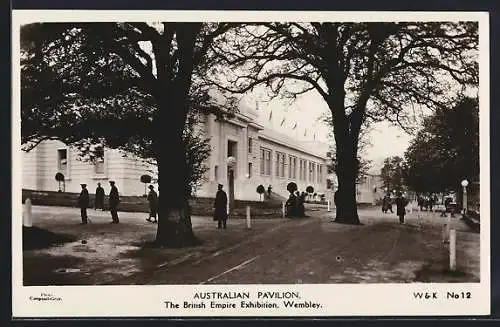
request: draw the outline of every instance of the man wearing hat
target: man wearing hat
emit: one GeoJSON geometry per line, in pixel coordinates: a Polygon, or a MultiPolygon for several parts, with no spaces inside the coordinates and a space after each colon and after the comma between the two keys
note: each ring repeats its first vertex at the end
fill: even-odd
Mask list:
{"type": "Polygon", "coordinates": [[[150,211],[149,217],[145,220],[152,222],[152,217],[154,220],[153,222],[157,222],[157,212],[158,200],[158,196],[154,189],[154,185],[150,185],[149,187],[150,191],[148,195],[147,199],[149,203],[150,211]]]}
{"type": "Polygon", "coordinates": [[[218,229],[222,228],[226,229],[226,222],[228,217],[227,212],[227,193],[222,190],[223,186],[222,184],[218,184],[218,192],[217,190],[214,206],[215,209],[214,214],[214,221],[218,221],[218,229]]]}
{"type": "Polygon", "coordinates": [[[98,185],[95,192],[95,210],[100,209],[103,211],[104,209],[104,202],[105,194],[104,190],[101,185],[101,183],[96,184],[98,185]]]}
{"type": "Polygon", "coordinates": [[[80,224],[87,224],[88,220],[87,213],[87,209],[89,205],[89,194],[87,189],[86,188],[86,184],[81,184],[82,189],[80,194],[78,198],[78,204],[81,210],[81,215],[82,223],[80,224]]]}
{"type": "Polygon", "coordinates": [[[112,218],[112,222],[110,223],[119,223],[119,220],[117,212],[117,208],[120,201],[119,196],[118,190],[116,186],[114,181],[109,181],[111,188],[109,195],[109,205],[112,218]]]}

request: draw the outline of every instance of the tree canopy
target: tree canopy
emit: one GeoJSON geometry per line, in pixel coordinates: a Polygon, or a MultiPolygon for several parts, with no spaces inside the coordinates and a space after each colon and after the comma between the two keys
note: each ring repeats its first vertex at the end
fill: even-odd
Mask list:
{"type": "Polygon", "coordinates": [[[408,166],[407,177],[407,184],[416,191],[423,192],[439,192],[451,190],[456,190],[460,188],[460,182],[464,179],[471,181],[478,181],[479,177],[479,110],[477,98],[464,98],[456,106],[449,108],[440,108],[435,113],[424,120],[423,126],[411,143],[405,154],[405,159],[408,166]]]}
{"type": "Polygon", "coordinates": [[[383,188],[387,188],[388,191],[397,190],[401,190],[404,180],[403,178],[405,169],[405,165],[402,157],[398,156],[392,156],[384,159],[383,166],[380,173],[383,184],[383,188]]]}
{"type": "Polygon", "coordinates": [[[25,25],[21,27],[21,98],[22,140],[28,150],[45,139],[57,139],[76,146],[86,155],[92,157],[92,144],[123,150],[155,163],[158,168],[158,181],[162,196],[159,205],[158,244],[175,246],[192,244],[196,241],[192,231],[187,200],[205,172],[204,161],[209,153],[208,140],[204,139],[194,126],[200,112],[213,112],[220,116],[225,115],[224,104],[209,96],[207,88],[196,83],[196,78],[209,66],[205,54],[211,43],[229,28],[231,24],[217,23],[166,23],[124,22],[120,23],[50,23],[25,25]]]}
{"type": "Polygon", "coordinates": [[[238,93],[245,93],[260,85],[266,85],[271,96],[281,96],[293,98],[310,91],[316,91],[328,105],[331,115],[336,151],[339,203],[335,221],[358,224],[359,220],[356,205],[356,188],[358,141],[364,122],[387,120],[406,128],[411,127],[415,115],[426,108],[437,109],[452,103],[457,96],[478,83],[478,26],[477,22],[431,22],[347,23],[343,22],[271,23],[246,24],[223,36],[222,40],[211,48],[219,58],[219,72],[214,67],[214,75],[218,78],[211,82],[226,90],[238,93]],[[225,81],[220,81],[220,76],[225,77],[225,81]]]}

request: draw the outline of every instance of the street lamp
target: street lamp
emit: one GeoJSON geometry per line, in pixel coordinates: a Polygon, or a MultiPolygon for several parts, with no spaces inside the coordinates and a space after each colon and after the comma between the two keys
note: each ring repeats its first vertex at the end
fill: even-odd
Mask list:
{"type": "Polygon", "coordinates": [[[463,207],[463,211],[465,215],[467,212],[467,187],[469,183],[468,182],[465,178],[463,181],[462,179],[461,185],[463,188],[463,202],[462,200],[463,207]]]}
{"type": "Polygon", "coordinates": [[[237,161],[235,157],[233,156],[229,156],[228,158],[227,156],[228,176],[228,193],[229,191],[228,197],[227,210],[228,214],[230,214],[234,207],[234,169],[233,169],[236,165],[237,161]]]}

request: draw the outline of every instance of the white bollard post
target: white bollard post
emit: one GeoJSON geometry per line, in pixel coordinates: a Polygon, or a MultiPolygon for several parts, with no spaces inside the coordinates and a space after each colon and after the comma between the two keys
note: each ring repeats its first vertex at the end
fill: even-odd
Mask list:
{"type": "Polygon", "coordinates": [[[450,254],[450,271],[455,271],[456,269],[456,231],[455,229],[451,229],[450,232],[450,242],[449,246],[450,254]]]}
{"type": "Polygon", "coordinates": [[[25,200],[24,209],[23,222],[23,226],[28,227],[32,227],[32,206],[30,198],[28,198],[25,200]]]}
{"type": "Polygon", "coordinates": [[[246,209],[246,223],[247,229],[251,229],[251,219],[250,210],[250,206],[247,206],[246,209]]]}
{"type": "Polygon", "coordinates": [[[282,218],[285,218],[285,202],[282,202],[282,218]]]}
{"type": "Polygon", "coordinates": [[[327,200],[327,211],[330,212],[331,211],[330,204],[330,200],[327,200]]]}
{"type": "Polygon", "coordinates": [[[442,241],[443,243],[447,243],[449,242],[450,230],[450,224],[449,220],[443,224],[442,237],[442,241]]]}

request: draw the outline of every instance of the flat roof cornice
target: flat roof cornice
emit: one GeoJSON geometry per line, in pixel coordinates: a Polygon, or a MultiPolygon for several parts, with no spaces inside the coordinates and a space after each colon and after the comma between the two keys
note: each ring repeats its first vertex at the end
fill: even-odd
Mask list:
{"type": "Polygon", "coordinates": [[[300,152],[313,156],[322,160],[327,160],[327,158],[325,155],[324,157],[320,155],[307,151],[306,149],[301,146],[293,145],[285,141],[279,140],[270,136],[262,134],[259,134],[258,137],[264,139],[265,139],[274,143],[285,146],[289,148],[294,149],[300,152]]]}

